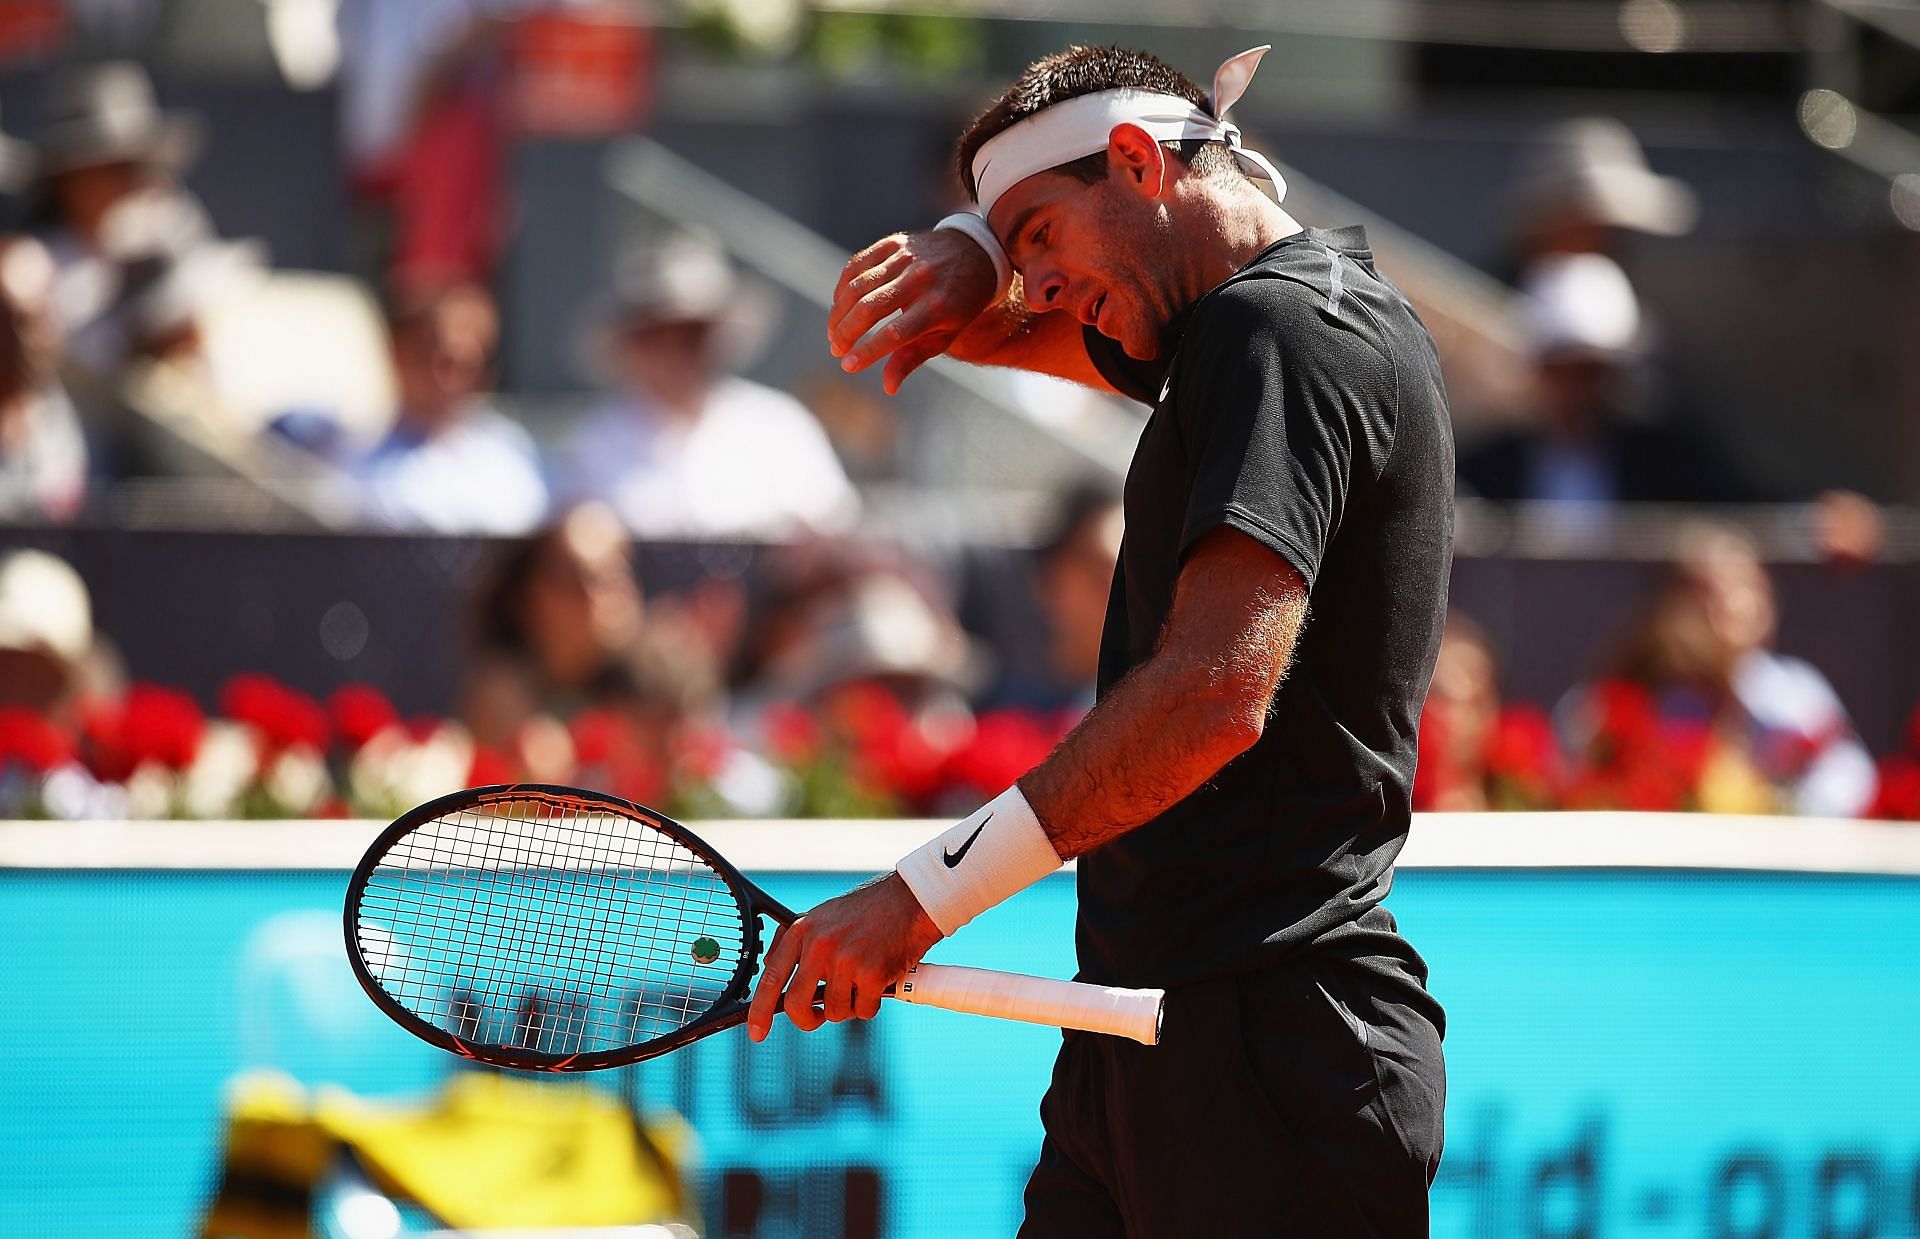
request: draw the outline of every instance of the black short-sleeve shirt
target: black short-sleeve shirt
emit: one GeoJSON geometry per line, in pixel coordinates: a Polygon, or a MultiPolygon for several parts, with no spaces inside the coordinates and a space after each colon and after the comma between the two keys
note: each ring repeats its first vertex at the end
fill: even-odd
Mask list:
{"type": "Polygon", "coordinates": [[[1276,243],[1196,303],[1166,333],[1158,363],[1133,362],[1113,341],[1087,331],[1089,357],[1119,390],[1153,405],[1126,479],[1124,537],[1103,633],[1101,692],[1151,655],[1170,612],[1183,557],[1202,535],[1223,524],[1257,540],[1294,566],[1310,586],[1308,619],[1258,742],[1164,814],[1080,859],[1078,945],[1083,977],[1106,984],[1165,985],[1267,965],[1304,951],[1337,954],[1424,981],[1425,969],[1381,904],[1408,831],[1418,721],[1443,627],[1453,528],[1454,444],[1434,344],[1403,294],[1377,271],[1362,229],[1307,230],[1276,243]]]}

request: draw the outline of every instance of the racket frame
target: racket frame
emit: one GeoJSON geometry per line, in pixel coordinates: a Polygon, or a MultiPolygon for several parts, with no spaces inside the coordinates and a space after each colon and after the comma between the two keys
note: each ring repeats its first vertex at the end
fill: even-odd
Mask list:
{"type": "Polygon", "coordinates": [[[685,827],[635,803],[609,794],[553,784],[496,784],[459,791],[422,804],[398,818],[377,837],[352,873],[342,914],[348,960],[356,979],[372,1001],[400,1026],[430,1044],[470,1060],[517,1070],[561,1072],[598,1070],[628,1065],[664,1055],[703,1037],[744,1023],[762,948],[760,918],[763,914],[782,924],[791,923],[797,915],[746,879],[733,865],[685,827]],[[400,840],[420,827],[454,813],[506,802],[546,802],[569,808],[602,808],[633,820],[685,847],[716,873],[734,897],[742,915],[743,939],[735,972],[725,989],[703,1015],[670,1033],[632,1046],[562,1055],[527,1048],[468,1042],[423,1018],[387,993],[367,966],[359,940],[360,909],[372,876],[400,840]]]}

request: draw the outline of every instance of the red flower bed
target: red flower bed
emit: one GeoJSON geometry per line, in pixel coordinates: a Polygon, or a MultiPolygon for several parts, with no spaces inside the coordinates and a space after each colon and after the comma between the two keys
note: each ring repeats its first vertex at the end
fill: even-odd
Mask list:
{"type": "MultiPolygon", "coordinates": [[[[18,707],[0,708],[0,816],[35,811],[37,782],[63,770],[82,770],[98,784],[141,788],[134,810],[241,816],[386,816],[456,786],[525,781],[574,782],[689,815],[772,813],[784,816],[945,815],[969,810],[1042,762],[1075,722],[1071,717],[1002,710],[975,717],[952,704],[912,708],[877,681],[844,686],[813,705],[774,702],[753,721],[754,747],[710,720],[685,720],[614,708],[584,709],[563,722],[542,718],[502,748],[478,745],[457,725],[435,717],[403,718],[381,691],[365,684],[343,686],[322,702],[263,675],[248,673],[227,681],[211,719],[188,694],[137,682],[120,698],[83,702],[69,721],[48,719],[18,707]]],[[[1631,684],[1600,683],[1569,711],[1568,745],[1543,710],[1511,704],[1492,719],[1462,719],[1437,702],[1423,714],[1415,808],[1682,810],[1714,803],[1709,789],[1727,779],[1729,749],[1703,720],[1665,715],[1651,695],[1631,684]],[[1461,752],[1461,736],[1473,736],[1474,752],[1461,752]]],[[[1883,757],[1872,817],[1920,821],[1920,713],[1917,709],[1902,751],[1883,757]]]]}

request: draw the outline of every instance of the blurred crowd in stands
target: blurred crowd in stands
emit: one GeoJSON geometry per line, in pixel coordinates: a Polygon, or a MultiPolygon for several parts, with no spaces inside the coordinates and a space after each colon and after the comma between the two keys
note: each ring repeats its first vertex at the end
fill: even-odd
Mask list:
{"type": "Polygon", "coordinates": [[[180,178],[201,140],[194,116],[162,110],[144,70],[122,62],[73,69],[49,81],[45,123],[34,141],[0,144],[0,193],[9,196],[19,230],[0,238],[0,519],[63,521],[79,515],[90,491],[120,479],[191,471],[194,453],[242,463],[244,472],[301,480],[375,526],[448,533],[528,534],[561,506],[591,498],[608,502],[637,536],[786,537],[848,530],[860,504],[819,421],[794,398],[735,374],[774,329],[767,310],[715,245],[681,235],[624,257],[581,333],[583,362],[607,394],[549,454],[490,400],[501,329],[485,252],[422,252],[403,236],[383,263],[383,331],[353,281],[271,271],[259,243],[223,239],[180,178]],[[300,373],[327,370],[303,390],[300,373]]]}
{"type": "MultiPolygon", "coordinates": [[[[739,374],[776,332],[809,328],[775,321],[770,301],[710,241],[668,234],[620,256],[576,333],[581,375],[604,395],[543,446],[493,398],[503,323],[489,286],[499,276],[500,119],[476,137],[466,121],[489,50],[479,25],[430,31],[450,60],[383,67],[380,39],[348,40],[342,102],[348,180],[369,241],[360,279],[272,269],[262,243],[225,238],[182,180],[203,142],[197,116],[161,107],[146,72],[130,61],[71,67],[48,76],[32,138],[0,141],[0,275],[0,518],[65,521],[120,479],[223,469],[299,484],[360,524],[439,533],[525,534],[586,498],[608,502],[636,537],[788,537],[850,530],[861,502],[822,423],[800,401],[739,374]],[[394,93],[393,74],[413,83],[383,111],[359,97],[394,93]]],[[[1519,327],[1532,368],[1533,417],[1462,434],[1460,492],[1495,502],[1548,501],[1568,532],[1597,527],[1616,503],[1797,501],[1746,475],[1672,389],[1660,329],[1615,257],[1625,237],[1685,233],[1698,208],[1687,186],[1651,171],[1631,132],[1615,120],[1589,117],[1545,129],[1506,187],[1519,327]]],[[[1873,512],[1853,502],[1840,508],[1847,554],[1873,550],[1873,512]]],[[[415,6],[367,5],[395,21],[415,6]]],[[[1059,405],[1056,384],[1036,398],[1059,405]]]]}
{"type": "Polygon", "coordinates": [[[321,702],[259,673],[236,674],[223,688],[211,717],[185,692],[127,678],[109,638],[94,629],[88,590],[71,566],[40,550],[0,555],[0,817],[193,817],[391,814],[438,793],[477,783],[527,780],[587,784],[696,816],[859,816],[962,812],[1005,786],[1043,757],[1092,702],[1100,623],[1119,537],[1118,497],[1091,486],[1062,508],[1052,533],[1024,562],[1019,597],[998,599],[1002,609],[1045,634],[1029,663],[995,665],[982,641],[963,630],[938,581],[897,552],[848,539],[811,539],[786,545],[756,582],[714,578],[672,597],[649,596],[635,575],[630,537],[612,506],[587,501],[530,538],[505,541],[475,595],[465,639],[467,676],[453,717],[401,718],[377,685],[347,684],[321,702]]]}
{"type": "MultiPolygon", "coordinates": [[[[68,522],[113,481],[180,470],[183,454],[265,459],[265,474],[307,478],[372,527],[508,538],[474,596],[464,691],[449,718],[400,718],[376,685],[347,685],[322,702],[257,673],[236,674],[211,713],[187,695],[128,676],[91,620],[86,585],[59,559],[29,550],[0,559],[0,817],[386,815],[458,785],[513,780],[585,783],[695,816],[946,814],[970,809],[1043,757],[1091,703],[1101,623],[1122,526],[1116,496],[1096,485],[1069,493],[1011,588],[964,595],[861,524],[862,502],[821,422],[795,397],[740,376],[778,323],[717,246],[680,234],[622,255],[580,335],[581,360],[602,393],[553,443],[543,445],[492,396],[503,323],[490,287],[500,205],[488,194],[445,200],[492,156],[470,129],[473,82],[444,77],[408,132],[388,132],[401,110],[347,106],[352,174],[362,195],[391,205],[377,319],[351,280],[311,286],[269,267],[261,245],[223,237],[180,179],[201,140],[195,117],[162,109],[143,70],[119,61],[52,76],[37,132],[0,143],[0,189],[11,230],[0,236],[0,521],[68,522]],[[654,597],[634,575],[634,539],[766,539],[780,544],[766,572],[654,597]],[[304,400],[298,376],[326,370],[334,403],[304,400]]],[[[1499,653],[1468,615],[1451,617],[1426,716],[1417,794],[1422,809],[1637,808],[1920,818],[1920,717],[1906,752],[1871,757],[1820,671],[1774,650],[1771,588],[1756,552],[1733,530],[1703,526],[1585,684],[1555,703],[1503,702],[1499,653]]],[[[1683,233],[1696,210],[1687,187],[1651,172],[1630,132],[1612,120],[1581,120],[1547,131],[1513,189],[1515,267],[1539,416],[1460,447],[1460,491],[1492,502],[1545,501],[1571,531],[1600,521],[1620,503],[1784,500],[1740,473],[1662,387],[1659,332],[1612,252],[1623,233],[1683,233]]],[[[1820,545],[1834,559],[1871,559],[1879,541],[1874,505],[1846,494],[1823,497],[1820,545]]]]}
{"type": "MultiPolygon", "coordinates": [[[[690,816],[848,817],[964,813],[1042,759],[1091,706],[1111,562],[1121,534],[1117,498],[1091,487],[1064,504],[1047,539],[1026,558],[1020,597],[992,601],[1025,605],[1044,635],[1028,661],[996,660],[936,581],[898,553],[844,539],[792,543],[754,585],[714,578],[673,596],[650,596],[635,576],[629,536],[612,507],[590,501],[530,538],[506,541],[475,598],[467,632],[467,678],[454,716],[402,718],[376,685],[347,684],[320,701],[256,672],[233,676],[210,716],[187,694],[125,677],[108,638],[93,629],[86,585],[57,557],[29,549],[0,556],[0,817],[387,816],[459,786],[520,780],[591,785],[690,816]]],[[[1773,587],[1751,544],[1733,528],[1703,523],[1686,534],[1684,550],[1592,665],[1590,677],[1555,703],[1503,701],[1499,652],[1469,615],[1450,615],[1425,713],[1414,802],[1421,811],[1620,809],[1920,819],[1920,708],[1900,749],[1874,759],[1819,669],[1776,650],[1773,587]]]]}

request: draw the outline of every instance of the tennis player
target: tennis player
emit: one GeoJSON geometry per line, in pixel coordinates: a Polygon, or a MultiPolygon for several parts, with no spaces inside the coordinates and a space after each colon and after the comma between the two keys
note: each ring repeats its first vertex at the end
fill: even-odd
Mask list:
{"type": "Polygon", "coordinates": [[[848,262],[830,313],[830,343],[851,371],[884,361],[888,391],[932,355],[1041,371],[1119,392],[1152,406],[1125,485],[1126,528],[1105,623],[1100,700],[1046,762],[979,811],[903,859],[894,873],[811,910],[770,949],[748,1024],[757,1041],[782,1008],[800,1029],[876,1013],[882,988],[968,919],[1078,857],[1078,957],[1085,981],[1168,989],[1161,1045],[1068,1032],[1041,1108],[1046,1140],[1026,1190],[1024,1236],[1407,1236],[1427,1234],[1427,1196],[1442,1144],[1442,1012],[1425,988],[1427,969],[1382,903],[1409,826],[1418,716],[1440,640],[1452,542],[1453,445],[1435,347],[1404,296],[1379,273],[1361,229],[1305,230],[1281,208],[1282,176],[1224,120],[1265,48],[1228,60],[1209,93],[1150,54],[1080,47],[1035,62],[959,139],[960,170],[981,211],[873,244],[848,262]]]}

